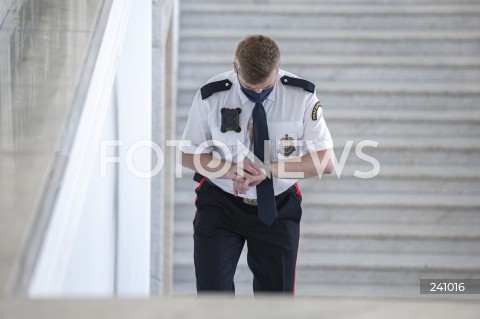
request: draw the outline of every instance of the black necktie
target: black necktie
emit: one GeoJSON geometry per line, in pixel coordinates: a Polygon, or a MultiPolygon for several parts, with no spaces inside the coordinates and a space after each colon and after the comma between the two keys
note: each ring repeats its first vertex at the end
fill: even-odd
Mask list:
{"type": "MultiPolygon", "coordinates": [[[[260,220],[267,225],[271,225],[277,217],[277,212],[274,191],[272,179],[267,177],[266,179],[256,186],[257,193],[258,215],[260,220]]],[[[269,141],[268,128],[265,110],[261,103],[256,103],[252,113],[253,123],[253,131],[254,155],[264,163],[264,141],[269,141]]]]}

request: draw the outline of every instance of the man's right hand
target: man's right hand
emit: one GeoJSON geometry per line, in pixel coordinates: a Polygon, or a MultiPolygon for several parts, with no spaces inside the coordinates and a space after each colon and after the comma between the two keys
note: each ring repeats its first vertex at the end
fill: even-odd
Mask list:
{"type": "Polygon", "coordinates": [[[227,173],[233,181],[234,195],[245,194],[250,188],[255,186],[262,182],[266,178],[267,178],[265,174],[259,167],[249,160],[245,158],[245,160],[236,164],[232,165],[231,172],[227,173]]]}

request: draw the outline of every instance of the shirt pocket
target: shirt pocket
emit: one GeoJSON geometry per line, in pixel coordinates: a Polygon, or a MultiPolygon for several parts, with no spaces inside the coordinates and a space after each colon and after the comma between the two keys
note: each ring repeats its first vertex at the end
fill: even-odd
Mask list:
{"type": "Polygon", "coordinates": [[[220,127],[212,127],[211,130],[212,138],[212,142],[221,145],[221,144],[228,145],[237,145],[237,143],[243,143],[245,139],[245,130],[242,126],[242,128],[240,132],[231,131],[221,132],[220,127]]]}
{"type": "Polygon", "coordinates": [[[215,151],[219,153],[218,157],[224,160],[228,161],[237,162],[237,145],[244,145],[245,141],[245,130],[242,126],[242,130],[238,133],[234,131],[221,132],[220,127],[212,127],[211,129],[212,139],[211,144],[214,148],[214,152],[215,151]]]}
{"type": "Polygon", "coordinates": [[[272,146],[271,155],[273,161],[279,160],[286,159],[302,155],[302,148],[300,144],[299,140],[303,135],[303,121],[296,121],[294,122],[273,122],[269,123],[269,137],[272,142],[272,146]]]}

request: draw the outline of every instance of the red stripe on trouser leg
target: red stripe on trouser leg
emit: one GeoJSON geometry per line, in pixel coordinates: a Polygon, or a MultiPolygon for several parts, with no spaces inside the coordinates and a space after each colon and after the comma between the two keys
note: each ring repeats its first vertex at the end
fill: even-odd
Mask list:
{"type": "MultiPolygon", "coordinates": [[[[294,281],[293,290],[293,294],[295,297],[296,281],[296,262],[295,265],[294,281]]],[[[296,194],[301,197],[302,197],[302,195],[297,183],[294,184],[296,190],[296,194]]],[[[300,223],[298,226],[299,230],[298,232],[299,234],[297,246],[297,261],[298,259],[298,251],[300,236],[300,223]]]]}
{"type": "MultiPolygon", "coordinates": [[[[206,179],[207,178],[203,177],[200,182],[196,189],[195,190],[196,194],[199,191],[206,180],[206,179]]],[[[193,221],[194,222],[198,212],[198,209],[196,209],[192,223],[193,225],[193,221]]],[[[198,195],[197,195],[194,202],[195,205],[195,207],[198,201],[198,195]]]]}
{"type": "Polygon", "coordinates": [[[298,226],[298,233],[297,250],[297,257],[295,263],[294,281],[293,286],[293,296],[295,296],[296,288],[296,272],[298,257],[299,244],[300,236],[300,223],[298,226]]]}
{"type": "Polygon", "coordinates": [[[200,181],[200,182],[196,189],[194,190],[196,191],[200,190],[203,184],[206,180],[206,179],[204,176],[200,181]]]}
{"type": "MultiPolygon", "coordinates": [[[[206,179],[207,178],[203,177],[200,182],[196,189],[195,190],[196,194],[199,191],[206,180],[206,179]]],[[[198,194],[195,199],[194,203],[196,206],[198,199],[198,194]]]]}
{"type": "Polygon", "coordinates": [[[295,183],[294,186],[296,190],[296,194],[301,197],[302,197],[302,195],[297,183],[295,183]]]}

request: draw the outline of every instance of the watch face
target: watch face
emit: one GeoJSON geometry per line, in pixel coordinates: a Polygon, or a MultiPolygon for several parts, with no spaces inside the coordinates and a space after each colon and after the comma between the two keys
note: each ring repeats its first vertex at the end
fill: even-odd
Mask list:
{"type": "Polygon", "coordinates": [[[241,130],[239,123],[240,123],[240,118],[239,114],[241,113],[241,109],[240,108],[230,109],[226,108],[222,108],[221,111],[222,118],[221,119],[221,132],[226,133],[224,132],[231,131],[240,132],[241,130]]]}

